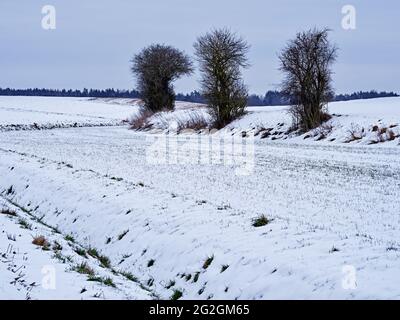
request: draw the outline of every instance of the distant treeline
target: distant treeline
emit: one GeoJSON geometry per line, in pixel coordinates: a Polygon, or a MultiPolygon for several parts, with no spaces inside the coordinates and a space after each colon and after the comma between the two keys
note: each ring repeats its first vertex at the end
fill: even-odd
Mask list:
{"type": "MultiPolygon", "coordinates": [[[[140,93],[135,90],[102,89],[104,90],[92,89],[75,90],[41,89],[37,88],[31,89],[20,89],[0,88],[0,96],[37,96],[60,97],[84,97],[107,98],[140,98],[140,93]]],[[[267,91],[267,93],[263,96],[253,94],[248,97],[248,105],[255,106],[269,106],[288,105],[290,100],[278,91],[267,91]]],[[[361,91],[348,94],[340,94],[335,97],[333,101],[344,101],[388,97],[399,97],[397,93],[384,91],[380,92],[373,90],[369,91],[361,91]]],[[[187,94],[180,93],[176,95],[176,100],[198,103],[204,103],[205,101],[201,94],[197,90],[187,94]]]]}
{"type": "Polygon", "coordinates": [[[388,92],[384,91],[378,92],[373,90],[371,91],[365,92],[363,91],[355,92],[351,94],[340,94],[335,97],[335,101],[347,101],[351,100],[368,99],[376,98],[391,97],[396,97],[400,96],[397,93],[393,92],[388,92]]]}
{"type": "Polygon", "coordinates": [[[139,98],[139,92],[135,90],[126,90],[104,89],[105,90],[92,89],[74,90],[70,89],[68,90],[64,89],[60,90],[56,89],[41,89],[37,88],[29,89],[12,89],[8,88],[4,89],[0,88],[0,96],[37,96],[60,97],[87,97],[110,98],[139,98]]]}

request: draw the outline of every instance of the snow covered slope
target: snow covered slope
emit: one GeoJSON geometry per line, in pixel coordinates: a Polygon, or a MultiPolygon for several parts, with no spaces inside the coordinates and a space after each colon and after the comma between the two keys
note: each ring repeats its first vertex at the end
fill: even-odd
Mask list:
{"type": "Polygon", "coordinates": [[[73,238],[63,237],[56,228],[52,228],[45,224],[38,218],[34,218],[25,210],[0,197],[0,230],[2,238],[0,245],[0,299],[152,299],[150,292],[143,289],[135,282],[126,278],[126,274],[113,272],[104,267],[104,259],[103,264],[93,255],[94,247],[91,252],[92,256],[82,247],[75,243],[73,238]],[[40,238],[44,239],[44,243],[34,241],[40,238]]]}
{"type": "MultiPolygon", "coordinates": [[[[246,135],[254,135],[262,139],[272,140],[293,139],[297,141],[303,140],[322,141],[334,143],[371,144],[387,142],[391,145],[397,145],[400,140],[400,98],[380,98],[382,99],[361,100],[331,103],[328,110],[334,117],[321,127],[301,135],[291,132],[291,118],[287,111],[288,107],[249,107],[247,114],[221,131],[231,134],[246,135]]],[[[121,125],[138,113],[140,101],[136,99],[92,98],[24,97],[0,97],[0,131],[41,129],[52,128],[80,127],[121,125]]],[[[210,123],[211,119],[204,105],[178,101],[174,112],[162,112],[153,116],[149,119],[152,129],[168,131],[177,131],[180,123],[184,123],[195,117],[201,116],[205,122],[210,123]]]]}
{"type": "Polygon", "coordinates": [[[288,107],[250,107],[247,115],[229,125],[228,128],[234,132],[240,133],[244,131],[258,135],[269,140],[286,139],[290,138],[297,142],[305,139],[309,139],[313,141],[324,141],[332,143],[373,144],[384,142],[389,142],[390,145],[398,145],[400,140],[400,98],[387,98],[330,103],[328,109],[333,118],[321,127],[301,135],[294,134],[290,134],[291,120],[290,116],[287,111],[288,107]]]}

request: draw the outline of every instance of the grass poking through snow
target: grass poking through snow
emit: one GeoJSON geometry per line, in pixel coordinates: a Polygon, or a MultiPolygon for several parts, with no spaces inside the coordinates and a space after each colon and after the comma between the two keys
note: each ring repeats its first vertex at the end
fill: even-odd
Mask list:
{"type": "Polygon", "coordinates": [[[101,255],[96,248],[90,247],[87,251],[88,254],[93,257],[99,260],[99,261],[102,267],[109,268],[111,267],[111,263],[110,259],[106,256],[105,255],[101,255]]]}
{"type": "Polygon", "coordinates": [[[102,277],[91,275],[88,277],[88,281],[92,281],[102,283],[105,285],[110,286],[115,288],[116,286],[113,281],[112,278],[108,277],[102,277]]]}
{"type": "Polygon", "coordinates": [[[84,249],[77,247],[73,249],[75,250],[74,251],[79,255],[85,258],[87,258],[86,251],[84,249]]]}
{"type": "Polygon", "coordinates": [[[180,290],[176,289],[176,291],[175,289],[171,297],[171,300],[175,301],[179,299],[183,296],[183,292],[180,290]]]}
{"type": "Polygon", "coordinates": [[[138,282],[138,278],[134,276],[131,272],[125,271],[120,271],[119,274],[120,274],[126,278],[127,279],[134,282],[138,282]]]}
{"type": "Polygon", "coordinates": [[[75,241],[74,237],[71,235],[66,235],[65,238],[65,240],[70,242],[74,243],[75,241]]]}
{"type": "Polygon", "coordinates": [[[207,269],[211,264],[214,259],[214,255],[213,255],[209,257],[208,257],[204,263],[203,265],[203,269],[207,269]]]}
{"type": "Polygon", "coordinates": [[[229,267],[229,265],[222,265],[220,273],[221,272],[222,273],[228,269],[229,267]]]}
{"type": "Polygon", "coordinates": [[[81,262],[83,263],[77,264],[74,268],[73,266],[73,270],[77,272],[82,274],[86,274],[90,276],[94,276],[95,274],[94,270],[85,262],[81,262]]]}
{"type": "Polygon", "coordinates": [[[32,225],[29,223],[28,222],[26,219],[22,218],[21,217],[18,221],[18,222],[21,227],[21,228],[25,229],[32,230],[32,225]]]}
{"type": "Polygon", "coordinates": [[[273,220],[268,219],[265,215],[261,215],[258,217],[253,219],[252,224],[253,227],[261,227],[266,225],[270,223],[273,220]]]}

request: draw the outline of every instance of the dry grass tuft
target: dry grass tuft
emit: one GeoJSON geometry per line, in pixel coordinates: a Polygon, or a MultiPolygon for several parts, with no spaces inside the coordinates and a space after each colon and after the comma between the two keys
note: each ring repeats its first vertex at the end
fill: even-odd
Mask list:
{"type": "Polygon", "coordinates": [[[194,112],[191,112],[188,120],[180,120],[182,119],[177,120],[178,126],[177,125],[177,130],[179,133],[183,131],[197,131],[208,128],[208,124],[206,119],[202,113],[197,111],[192,111],[194,112]]]}
{"type": "Polygon", "coordinates": [[[151,124],[149,124],[149,118],[154,114],[153,112],[143,108],[141,108],[137,114],[131,117],[128,121],[131,127],[131,129],[136,130],[140,130],[147,129],[151,127],[151,124]]]}
{"type": "Polygon", "coordinates": [[[49,248],[50,246],[50,244],[44,236],[40,235],[33,238],[32,244],[43,247],[44,248],[49,248]]]}

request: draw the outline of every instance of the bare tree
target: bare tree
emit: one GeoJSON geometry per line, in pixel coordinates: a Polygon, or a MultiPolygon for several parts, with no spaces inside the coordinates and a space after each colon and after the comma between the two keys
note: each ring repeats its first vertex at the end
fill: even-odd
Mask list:
{"type": "Polygon", "coordinates": [[[196,43],[194,44],[195,54],[200,65],[202,93],[208,104],[211,109],[211,114],[214,120],[214,127],[221,128],[244,113],[247,102],[248,93],[247,89],[242,80],[241,68],[249,67],[246,56],[250,46],[242,39],[227,29],[220,29],[214,30],[198,38],[196,43]]]}
{"type": "Polygon", "coordinates": [[[331,76],[332,75],[331,66],[335,61],[337,57],[337,48],[329,42],[328,37],[329,29],[318,30],[313,29],[305,32],[298,33],[295,39],[290,41],[280,56],[280,69],[284,72],[286,76],[282,84],[283,92],[290,98],[292,105],[289,112],[292,114],[295,126],[303,131],[308,131],[318,126],[331,117],[327,112],[327,103],[333,98],[334,94],[331,76]]]}
{"type": "Polygon", "coordinates": [[[157,112],[166,109],[171,110],[174,108],[175,94],[173,86],[173,82],[182,76],[193,72],[193,68],[192,63],[189,57],[181,51],[170,46],[157,44],[153,44],[134,56],[132,62],[133,64],[131,69],[137,79],[138,89],[144,102],[145,108],[153,112],[157,112]]]}

